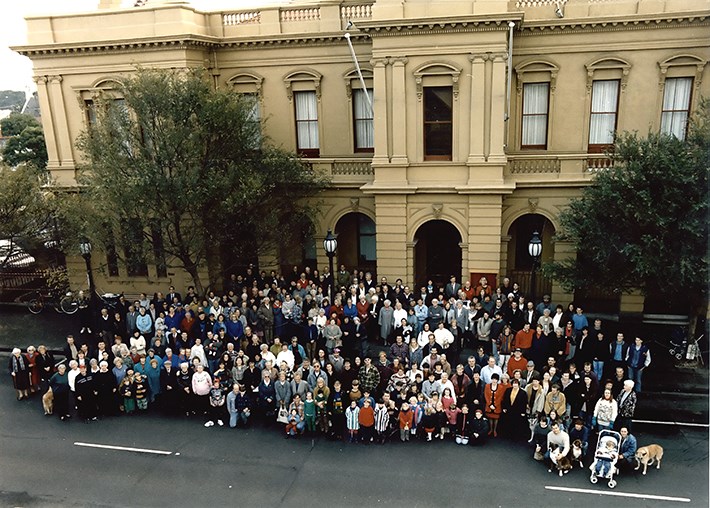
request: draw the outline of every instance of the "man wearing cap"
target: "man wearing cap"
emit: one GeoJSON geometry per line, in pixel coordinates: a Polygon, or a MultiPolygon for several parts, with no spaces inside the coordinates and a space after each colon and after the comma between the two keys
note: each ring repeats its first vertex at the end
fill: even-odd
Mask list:
{"type": "Polygon", "coordinates": [[[515,348],[513,355],[508,361],[507,370],[508,375],[512,378],[515,370],[520,370],[523,374],[524,379],[526,368],[528,364],[528,360],[523,356],[521,348],[515,348]]]}
{"type": "Polygon", "coordinates": [[[532,380],[534,378],[540,379],[541,377],[540,373],[535,369],[535,363],[531,360],[529,360],[526,365],[526,369],[523,373],[523,378],[528,385],[532,380]]]}
{"type": "Polygon", "coordinates": [[[335,372],[338,373],[342,372],[344,365],[344,358],[340,355],[341,351],[340,348],[334,348],[333,354],[329,355],[329,363],[331,363],[335,372]]]}
{"type": "Polygon", "coordinates": [[[544,315],[544,311],[545,309],[549,310],[550,315],[554,314],[553,311],[555,307],[551,302],[551,298],[549,294],[545,294],[542,301],[536,307],[536,311],[539,316],[544,315]]]}

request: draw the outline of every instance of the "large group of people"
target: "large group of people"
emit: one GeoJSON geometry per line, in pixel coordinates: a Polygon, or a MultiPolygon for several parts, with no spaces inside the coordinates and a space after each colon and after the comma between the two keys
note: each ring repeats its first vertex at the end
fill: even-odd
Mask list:
{"type": "Polygon", "coordinates": [[[173,288],[148,298],[144,293],[132,301],[123,296],[96,316],[87,315],[83,308],[81,332],[67,338],[63,362],[56,367],[53,356],[42,346],[12,351],[9,368],[19,400],[51,389],[55,413],[63,420],[76,416],[88,423],[102,417],[138,414],[148,411],[204,419],[204,426],[244,427],[257,422],[279,426],[285,438],[317,434],[366,444],[396,441],[450,439],[459,445],[479,445],[499,436],[548,449],[551,442],[580,438],[586,449],[594,432],[604,429],[630,430],[644,369],[651,363],[650,352],[639,336],[629,343],[621,332],[611,341],[600,319],[589,323],[581,305],[553,305],[548,294],[538,302],[531,301],[506,277],[496,289],[483,277],[474,285],[469,281],[459,284],[454,276],[442,288],[429,281],[415,293],[399,279],[392,286],[384,276],[377,285],[370,273],[348,273],[343,266],[335,275],[295,269],[291,278],[250,270],[230,278],[223,296],[210,292],[202,298],[190,287],[184,297],[173,288]],[[332,285],[341,289],[331,296],[332,285]],[[466,348],[475,354],[462,355],[466,348]]]}

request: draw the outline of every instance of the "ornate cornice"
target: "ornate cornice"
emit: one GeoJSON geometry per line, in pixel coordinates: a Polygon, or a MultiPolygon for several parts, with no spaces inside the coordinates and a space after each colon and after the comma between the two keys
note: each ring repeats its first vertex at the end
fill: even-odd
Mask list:
{"type": "Polygon", "coordinates": [[[706,26],[710,25],[710,11],[700,11],[685,13],[670,13],[666,16],[655,15],[649,16],[635,15],[631,16],[575,19],[559,21],[532,22],[523,24],[516,35],[523,37],[544,34],[567,34],[571,32],[609,32],[666,28],[685,25],[706,26]]]}
{"type": "Polygon", "coordinates": [[[460,33],[494,31],[508,31],[508,22],[512,21],[519,26],[523,19],[523,13],[518,12],[491,15],[460,17],[425,18],[366,21],[358,21],[358,29],[371,37],[380,37],[395,36],[405,33],[409,35],[419,35],[443,33],[460,33]]]}

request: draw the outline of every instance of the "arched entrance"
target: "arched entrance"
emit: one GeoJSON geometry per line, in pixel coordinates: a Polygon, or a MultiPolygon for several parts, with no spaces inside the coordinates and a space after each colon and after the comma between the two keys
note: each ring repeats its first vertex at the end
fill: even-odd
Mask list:
{"type": "Polygon", "coordinates": [[[351,271],[356,268],[363,271],[370,271],[374,275],[376,268],[376,230],[374,221],[364,213],[352,212],[341,217],[336,224],[334,232],[338,240],[336,272],[341,264],[345,265],[346,269],[351,271]]]}
{"type": "MultiPolygon", "coordinates": [[[[528,246],[534,232],[538,232],[542,243],[541,264],[552,261],[554,257],[554,245],[552,241],[555,231],[553,224],[544,216],[540,214],[526,214],[516,219],[511,225],[507,234],[512,238],[508,244],[507,271],[506,275],[510,278],[512,283],[518,283],[524,295],[532,295],[531,278],[533,263],[533,258],[529,255],[528,246]]],[[[541,265],[537,265],[537,271],[535,279],[535,289],[534,293],[538,299],[544,294],[551,294],[552,280],[543,277],[539,270],[541,265]]]]}
{"type": "Polygon", "coordinates": [[[414,253],[415,281],[418,286],[423,285],[428,279],[432,279],[435,284],[443,285],[448,281],[450,276],[455,275],[459,280],[462,272],[462,252],[460,244],[462,240],[459,231],[449,222],[442,220],[432,220],[421,225],[414,236],[415,244],[414,253]]]}

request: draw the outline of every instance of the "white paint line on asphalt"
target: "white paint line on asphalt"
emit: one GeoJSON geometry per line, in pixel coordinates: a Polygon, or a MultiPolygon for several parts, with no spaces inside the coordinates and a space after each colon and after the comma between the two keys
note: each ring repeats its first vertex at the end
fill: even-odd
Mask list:
{"type": "Polygon", "coordinates": [[[710,424],[696,423],[687,422],[663,421],[641,420],[633,420],[634,423],[665,425],[681,426],[698,427],[706,428],[710,427],[710,424]]]}
{"type": "Polygon", "coordinates": [[[159,450],[144,449],[136,448],[119,446],[99,444],[92,443],[74,442],[74,445],[82,447],[96,448],[140,453],[144,453],[162,455],[172,455],[174,452],[159,450]]]}
{"type": "Polygon", "coordinates": [[[545,486],[545,489],[551,490],[580,493],[599,495],[603,495],[621,497],[625,497],[663,501],[668,501],[688,503],[692,500],[688,498],[655,495],[613,491],[609,491],[586,489],[551,486],[545,486]]]}

